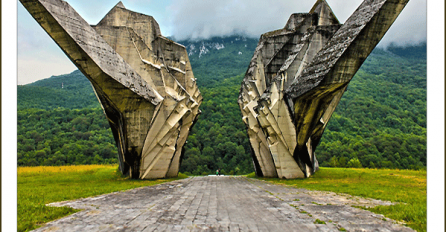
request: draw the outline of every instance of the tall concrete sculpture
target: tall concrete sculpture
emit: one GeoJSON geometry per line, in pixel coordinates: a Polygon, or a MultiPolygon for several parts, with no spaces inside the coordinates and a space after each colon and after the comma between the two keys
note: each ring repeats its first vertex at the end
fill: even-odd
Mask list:
{"type": "Polygon", "coordinates": [[[120,1],[96,26],[91,26],[66,2],[59,0],[20,0],[24,6],[85,76],[89,79],[110,124],[118,149],[120,171],[133,177],[143,179],[172,177],[177,176],[183,152],[183,148],[190,129],[197,119],[202,97],[197,87],[185,47],[162,36],[159,26],[153,17],[127,10],[120,1]]]}
{"type": "Polygon", "coordinates": [[[361,65],[378,43],[409,0],[365,0],[342,26],[325,0],[318,0],[308,13],[292,14],[283,29],[265,33],[261,37],[243,81],[238,100],[251,145],[255,169],[257,176],[287,178],[306,178],[318,171],[318,164],[314,151],[320,140],[326,126],[350,81],[361,65]]]}

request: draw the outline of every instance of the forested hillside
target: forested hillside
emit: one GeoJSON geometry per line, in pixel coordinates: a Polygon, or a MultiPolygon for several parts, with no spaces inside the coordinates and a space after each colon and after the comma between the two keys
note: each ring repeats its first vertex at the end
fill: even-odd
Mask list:
{"type": "Polygon", "coordinates": [[[395,168],[406,169],[418,169],[426,166],[426,67],[425,52],[420,54],[420,58],[410,56],[405,56],[404,49],[391,48],[388,52],[376,49],[366,61],[350,83],[348,88],[328,125],[327,129],[316,152],[318,159],[322,166],[345,166],[348,161],[353,158],[358,158],[365,167],[395,168]]]}
{"type": "Polygon", "coordinates": [[[93,108],[101,107],[94,93],[90,83],[80,71],[77,70],[72,73],[53,77],[46,79],[37,81],[28,85],[18,86],[17,91],[17,104],[18,110],[33,108],[46,109],[52,109],[60,107],[70,109],[93,108]]]}
{"type": "MultiPolygon", "coordinates": [[[[357,158],[364,167],[406,168],[415,169],[424,168],[426,164],[426,44],[418,46],[403,48],[392,47],[387,50],[375,49],[352,80],[348,88],[328,125],[320,144],[315,151],[321,166],[347,166],[349,160],[357,158]]],[[[117,149],[107,122],[88,80],[78,71],[69,74],[53,77],[27,85],[18,87],[18,165],[53,165],[81,163],[112,163],[117,161],[117,149]]],[[[180,171],[193,174],[213,173],[218,167],[226,174],[242,174],[252,172],[253,168],[248,140],[237,102],[240,84],[257,43],[255,39],[234,36],[225,38],[215,38],[204,41],[178,41],[186,46],[197,82],[203,95],[202,112],[188,139],[185,155],[180,171]]]]}

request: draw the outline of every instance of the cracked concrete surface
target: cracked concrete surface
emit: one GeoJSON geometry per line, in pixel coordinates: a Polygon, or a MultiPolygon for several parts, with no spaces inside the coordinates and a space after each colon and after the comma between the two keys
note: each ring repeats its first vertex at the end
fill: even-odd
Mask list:
{"type": "Polygon", "coordinates": [[[351,207],[360,205],[365,206],[388,205],[393,203],[326,192],[314,191],[271,184],[267,182],[243,177],[227,176],[209,176],[205,177],[193,177],[153,186],[139,188],[123,192],[119,192],[66,202],[51,203],[52,206],[67,206],[84,210],[58,220],[49,223],[34,231],[282,231],[339,231],[342,227],[348,231],[414,231],[382,216],[365,210],[351,207]],[[315,224],[317,219],[327,224],[315,224]]]}
{"type": "Polygon", "coordinates": [[[317,0],[310,12],[292,14],[284,28],[262,34],[242,82],[238,101],[251,146],[254,165],[257,176],[292,179],[297,178],[306,178],[314,174],[319,167],[315,152],[329,121],[349,83],[368,56],[382,38],[409,0],[365,0],[342,26],[325,0],[317,0]]]}
{"type": "Polygon", "coordinates": [[[185,143],[190,130],[200,114],[199,106],[202,100],[185,47],[161,35],[159,25],[153,17],[129,10],[120,2],[113,7],[97,25],[90,25],[64,0],[20,0],[22,4],[90,82],[110,125],[117,147],[120,172],[136,179],[152,179],[177,177],[185,143]]]}

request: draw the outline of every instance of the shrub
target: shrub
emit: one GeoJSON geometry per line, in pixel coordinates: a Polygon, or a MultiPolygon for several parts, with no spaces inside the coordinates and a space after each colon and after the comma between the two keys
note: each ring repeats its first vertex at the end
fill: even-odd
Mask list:
{"type": "Polygon", "coordinates": [[[347,164],[347,167],[350,168],[361,168],[363,167],[360,161],[358,160],[360,159],[354,158],[353,158],[349,160],[347,164]]]}

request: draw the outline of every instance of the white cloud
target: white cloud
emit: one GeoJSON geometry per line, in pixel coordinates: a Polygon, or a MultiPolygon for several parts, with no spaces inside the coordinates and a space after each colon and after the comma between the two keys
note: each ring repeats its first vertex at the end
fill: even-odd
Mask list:
{"type": "Polygon", "coordinates": [[[381,41],[378,46],[386,46],[392,43],[400,46],[417,44],[421,42],[426,42],[427,36],[427,11],[426,0],[410,0],[409,2],[381,41]]]}
{"type": "Polygon", "coordinates": [[[291,13],[293,13],[296,8],[301,11],[310,11],[312,4],[307,1],[301,1],[301,5],[293,1],[287,1],[281,0],[277,1],[259,0],[253,0],[239,1],[235,0],[227,1],[178,0],[173,0],[172,5],[168,8],[172,14],[171,24],[173,28],[171,33],[178,39],[190,38],[194,39],[207,38],[215,36],[221,36],[230,35],[236,33],[242,33],[252,37],[258,37],[265,32],[283,27],[291,13]],[[294,5],[292,7],[286,5],[294,5]]]}
{"type": "MultiPolygon", "coordinates": [[[[269,31],[283,28],[287,20],[292,13],[308,12],[311,8],[315,1],[301,0],[278,0],[274,1],[264,0],[247,0],[241,1],[237,0],[223,1],[183,0],[173,0],[168,9],[172,16],[170,24],[172,27],[172,33],[175,38],[180,40],[189,38],[194,39],[209,38],[215,36],[221,36],[230,35],[236,33],[244,34],[250,37],[257,38],[262,34],[269,31]]],[[[399,45],[408,44],[414,44],[422,41],[426,41],[426,0],[411,0],[408,4],[382,41],[379,46],[385,46],[392,42],[399,45]]],[[[327,1],[340,21],[344,22],[356,9],[361,4],[362,0],[333,0],[327,1]]]]}

